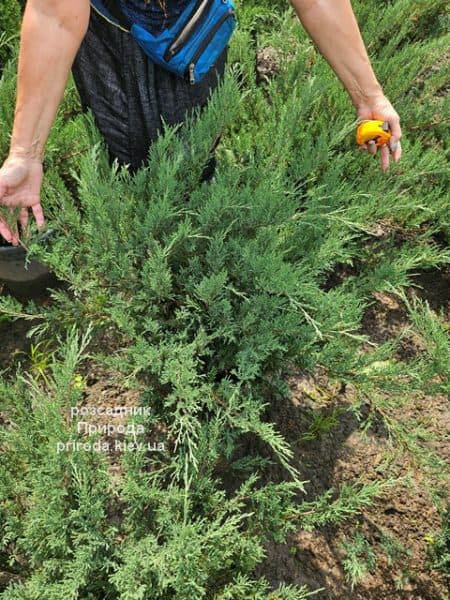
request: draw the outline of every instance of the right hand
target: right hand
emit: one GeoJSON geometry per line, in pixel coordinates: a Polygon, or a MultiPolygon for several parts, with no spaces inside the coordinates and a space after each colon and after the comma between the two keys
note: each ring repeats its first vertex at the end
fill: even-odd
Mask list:
{"type": "MultiPolygon", "coordinates": [[[[0,169],[0,205],[12,208],[20,207],[20,214],[19,219],[23,231],[27,225],[30,207],[39,228],[44,225],[44,217],[40,199],[40,195],[43,176],[42,162],[37,159],[10,154],[0,169]]],[[[19,238],[17,227],[13,230],[5,221],[0,218],[0,234],[6,241],[18,246],[19,238]]]]}
{"type": "MultiPolygon", "coordinates": [[[[392,134],[389,143],[380,147],[381,164],[381,168],[384,173],[389,167],[390,157],[396,163],[400,160],[402,152],[400,141],[402,134],[400,123],[400,117],[384,94],[381,93],[377,96],[373,97],[357,106],[357,112],[358,120],[373,120],[371,119],[381,120],[388,123],[392,134]]],[[[367,150],[371,155],[375,156],[378,148],[374,141],[370,141],[366,144],[360,146],[361,151],[367,150]]]]}

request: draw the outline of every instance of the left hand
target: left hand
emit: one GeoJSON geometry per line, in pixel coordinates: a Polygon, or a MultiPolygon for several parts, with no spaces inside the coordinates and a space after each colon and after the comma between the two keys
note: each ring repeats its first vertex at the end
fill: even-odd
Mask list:
{"type": "MultiPolygon", "coordinates": [[[[27,225],[30,207],[39,229],[44,225],[44,217],[40,200],[40,193],[43,176],[43,166],[40,160],[25,157],[11,153],[0,169],[0,205],[11,209],[20,208],[19,220],[24,231],[27,225]]],[[[0,216],[0,236],[14,245],[19,245],[19,234],[16,227],[12,228],[0,216]]]]}
{"type": "MultiPolygon", "coordinates": [[[[390,157],[397,163],[400,159],[402,152],[400,140],[402,136],[400,124],[400,118],[390,102],[383,94],[381,94],[365,101],[357,106],[357,114],[358,122],[364,120],[382,120],[388,123],[391,131],[392,136],[389,141],[389,145],[385,144],[380,147],[381,168],[384,173],[389,168],[390,157]]],[[[360,150],[367,151],[375,157],[378,149],[375,142],[371,141],[366,144],[359,146],[360,150]]]]}

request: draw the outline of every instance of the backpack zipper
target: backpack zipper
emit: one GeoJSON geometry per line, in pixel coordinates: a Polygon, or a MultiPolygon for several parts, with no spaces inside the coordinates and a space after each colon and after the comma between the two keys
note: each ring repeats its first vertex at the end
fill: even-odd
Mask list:
{"type": "Polygon", "coordinates": [[[192,58],[188,68],[189,74],[189,79],[191,84],[195,84],[195,76],[194,69],[195,71],[196,62],[210,42],[218,30],[223,24],[230,16],[234,15],[235,11],[233,9],[229,9],[216,23],[204,39],[201,44],[192,58]]]}
{"type": "Polygon", "coordinates": [[[210,1],[211,0],[199,0],[194,8],[191,16],[188,21],[172,43],[166,50],[164,54],[164,59],[167,61],[171,59],[177,52],[179,52],[191,36],[196,25],[203,15],[210,1]]]}

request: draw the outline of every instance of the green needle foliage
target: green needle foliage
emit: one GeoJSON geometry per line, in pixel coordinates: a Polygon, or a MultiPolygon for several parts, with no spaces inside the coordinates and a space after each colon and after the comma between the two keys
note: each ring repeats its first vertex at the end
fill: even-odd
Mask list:
{"type": "Polygon", "coordinates": [[[0,75],[5,64],[12,54],[15,45],[14,43],[18,36],[18,32],[20,24],[20,8],[18,2],[15,0],[3,0],[0,9],[0,75]]]}
{"type": "MultiPolygon", "coordinates": [[[[355,390],[351,410],[365,432],[380,418],[385,425],[392,453],[405,454],[420,468],[434,502],[443,504],[449,477],[446,464],[432,449],[432,432],[419,420],[400,421],[397,412],[425,394],[449,394],[449,324],[424,301],[409,301],[404,292],[418,270],[439,269],[450,264],[449,236],[448,163],[445,122],[449,118],[445,66],[435,60],[448,44],[443,3],[426,1],[354,3],[378,74],[403,117],[405,156],[385,177],[371,159],[356,155],[353,138],[355,119],[343,90],[284,4],[264,2],[239,6],[241,26],[233,39],[228,76],[206,108],[179,127],[168,127],[150,150],[147,165],[134,174],[110,163],[91,116],[82,114],[71,82],[47,146],[43,203],[49,223],[59,229],[48,248],[31,242],[30,254],[48,263],[65,285],[51,292],[51,301],[43,306],[0,298],[0,311],[11,319],[33,318],[31,369],[4,373],[0,380],[1,440],[0,508],[2,570],[8,575],[1,598],[168,600],[200,598],[219,600],[301,600],[312,595],[304,586],[281,585],[276,589],[253,573],[265,556],[264,543],[285,541],[287,533],[351,521],[399,481],[396,473],[349,483],[304,501],[306,487],[289,442],[267,416],[268,405],[291,394],[285,379],[292,369],[325,369],[330,380],[355,390]],[[149,411],[140,420],[139,442],[155,441],[164,431],[165,451],[124,451],[114,473],[104,452],[58,452],[58,442],[86,441],[68,415],[87,398],[89,370],[99,364],[110,368],[122,385],[138,393],[138,406],[149,411]],[[423,352],[408,361],[397,357],[402,335],[377,345],[361,332],[362,320],[376,293],[390,293],[402,302],[423,352]],[[279,50],[280,73],[260,83],[255,75],[257,45],[270,44],[279,50]],[[219,167],[213,183],[198,183],[202,170],[219,135],[219,167]],[[241,440],[255,439],[255,451],[239,458],[241,440]],[[278,461],[285,479],[271,481],[269,468],[278,461]]],[[[14,105],[15,62],[6,64],[0,84],[0,156],[6,155],[14,105]]],[[[352,582],[376,567],[376,555],[359,532],[346,547],[346,569],[352,582]]],[[[314,416],[303,440],[329,434],[345,412],[336,409],[329,418],[314,416]]],[[[433,561],[440,568],[447,564],[444,556],[433,561]]]]}
{"type": "Polygon", "coordinates": [[[353,588],[356,582],[364,578],[369,572],[373,572],[376,567],[376,556],[367,539],[357,531],[352,540],[345,540],[342,544],[347,556],[343,561],[343,566],[353,588]]]}

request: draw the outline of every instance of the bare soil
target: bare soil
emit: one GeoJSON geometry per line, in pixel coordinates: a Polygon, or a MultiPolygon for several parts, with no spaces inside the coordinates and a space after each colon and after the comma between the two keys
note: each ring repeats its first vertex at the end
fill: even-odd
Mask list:
{"type": "MultiPolygon", "coordinates": [[[[281,583],[306,584],[312,589],[325,588],[313,597],[323,600],[444,600],[450,597],[443,574],[429,568],[427,558],[427,542],[442,526],[441,518],[428,493],[426,482],[405,456],[389,462],[389,440],[382,424],[376,424],[365,433],[361,432],[356,418],[345,409],[351,404],[352,390],[332,388],[325,373],[318,372],[313,376],[299,372],[288,378],[292,396],[282,404],[271,405],[268,416],[291,443],[295,453],[295,463],[307,484],[305,500],[312,500],[330,487],[338,488],[344,483],[361,479],[366,482],[379,480],[385,472],[400,477],[409,471],[413,472],[411,484],[389,488],[375,506],[362,511],[357,530],[365,536],[377,557],[377,567],[352,589],[341,566],[345,554],[341,543],[355,530],[354,524],[323,527],[311,533],[303,531],[290,535],[287,544],[267,544],[267,559],[260,565],[257,574],[266,576],[274,587],[281,583]],[[314,440],[305,440],[302,436],[309,428],[312,415],[337,415],[335,426],[314,440]],[[393,565],[378,544],[384,533],[396,539],[399,548],[409,549],[393,565]]],[[[435,395],[414,398],[407,408],[399,409],[395,416],[401,423],[411,419],[425,422],[437,440],[429,446],[450,465],[450,413],[448,397],[435,395]]],[[[362,332],[369,336],[371,342],[382,343],[403,332],[408,324],[406,309],[395,296],[388,294],[374,294],[374,303],[365,315],[362,332]]],[[[441,314],[450,322],[450,274],[448,270],[424,272],[417,276],[415,283],[407,292],[410,298],[415,295],[427,301],[432,309],[441,314]]],[[[408,360],[422,350],[419,341],[412,335],[405,334],[398,352],[400,359],[408,360]]],[[[286,474],[275,465],[270,476],[275,480],[281,480],[286,474]]]]}
{"type": "MultiPolygon", "coordinates": [[[[332,487],[339,488],[344,483],[360,479],[366,482],[383,479],[386,472],[400,477],[409,471],[413,474],[410,483],[388,488],[375,506],[364,510],[357,520],[357,530],[367,538],[377,557],[376,568],[352,589],[341,566],[345,554],[341,543],[355,531],[355,521],[337,526],[325,526],[313,532],[299,531],[290,535],[286,544],[270,543],[266,545],[267,558],[257,569],[255,576],[264,575],[275,588],[281,583],[307,585],[312,589],[325,588],[313,597],[323,600],[444,600],[450,598],[443,574],[429,568],[427,561],[427,541],[442,527],[441,519],[429,496],[426,483],[405,456],[389,459],[389,440],[382,423],[375,423],[366,433],[360,432],[358,420],[348,409],[352,400],[353,390],[330,382],[325,371],[318,369],[314,376],[301,372],[292,373],[288,381],[291,391],[290,399],[270,403],[267,416],[292,445],[296,465],[307,484],[304,499],[311,500],[332,487]],[[304,434],[310,428],[313,416],[319,414],[334,418],[334,425],[314,439],[305,439],[304,434]],[[378,545],[384,533],[392,536],[400,549],[397,562],[392,563],[378,545]]],[[[374,304],[366,312],[362,329],[373,343],[379,343],[396,336],[408,326],[406,310],[397,298],[388,294],[374,294],[374,304]]],[[[407,410],[398,411],[397,419],[423,418],[439,440],[432,448],[450,463],[450,448],[447,442],[450,425],[448,398],[434,395],[415,398],[407,410]]],[[[84,404],[132,406],[138,403],[138,393],[122,387],[111,372],[103,368],[94,368],[89,373],[84,404]]],[[[33,322],[18,320],[14,322],[0,322],[0,369],[11,375],[20,361],[26,369],[30,344],[26,335],[33,322]]],[[[434,270],[418,274],[415,285],[407,291],[411,298],[415,294],[428,301],[430,307],[450,320],[450,271],[434,270]]],[[[421,349],[419,341],[410,335],[404,335],[398,358],[413,358],[421,349]]],[[[275,463],[269,470],[267,477],[275,482],[287,477],[284,469],[275,463]]],[[[239,452],[253,452],[259,444],[250,436],[239,452]]],[[[110,468],[120,477],[120,467],[118,457],[112,455],[110,468]]]]}

